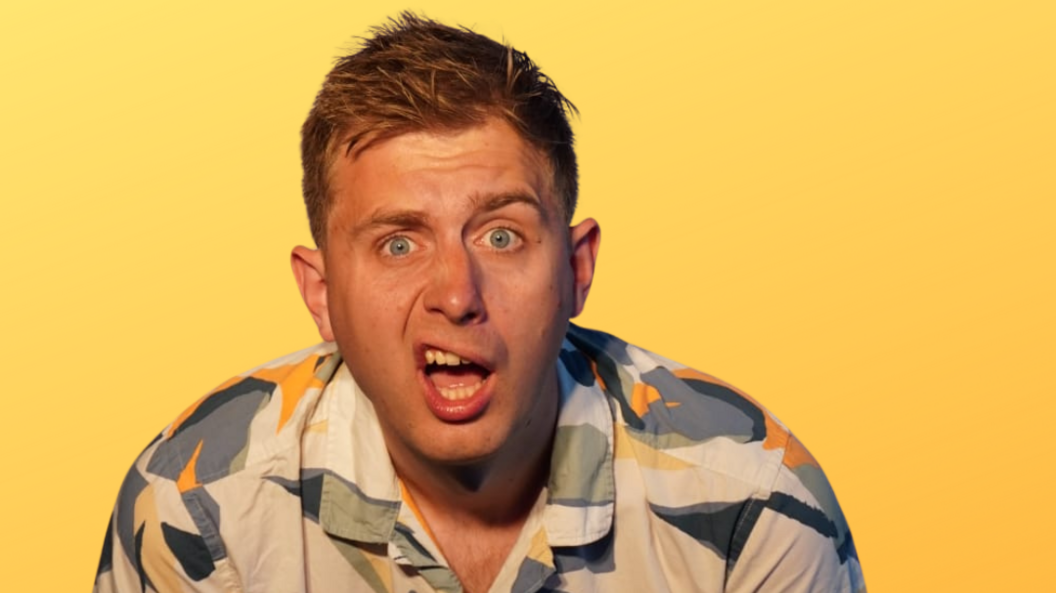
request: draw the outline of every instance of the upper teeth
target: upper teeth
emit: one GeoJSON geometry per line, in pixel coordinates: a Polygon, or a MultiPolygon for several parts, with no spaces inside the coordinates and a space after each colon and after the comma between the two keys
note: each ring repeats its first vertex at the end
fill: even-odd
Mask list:
{"type": "Polygon", "coordinates": [[[470,361],[462,358],[458,355],[450,352],[429,349],[425,351],[426,363],[431,364],[455,366],[462,364],[470,364],[470,361]]]}

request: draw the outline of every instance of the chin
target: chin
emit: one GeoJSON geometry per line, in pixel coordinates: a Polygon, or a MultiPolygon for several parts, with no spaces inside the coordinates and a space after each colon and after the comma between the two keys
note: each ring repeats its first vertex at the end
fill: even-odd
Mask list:
{"type": "Polygon", "coordinates": [[[493,407],[471,421],[455,424],[442,421],[434,418],[429,422],[422,424],[423,430],[416,438],[414,444],[423,459],[440,465],[461,466],[486,464],[503,454],[505,450],[511,449],[517,441],[513,423],[508,419],[496,414],[497,410],[493,407]]]}

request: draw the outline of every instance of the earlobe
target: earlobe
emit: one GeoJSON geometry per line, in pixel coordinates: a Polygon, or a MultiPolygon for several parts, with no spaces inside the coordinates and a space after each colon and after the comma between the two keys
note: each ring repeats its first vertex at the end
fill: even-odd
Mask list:
{"type": "Polygon", "coordinates": [[[298,246],[291,251],[291,267],[303,300],[317,326],[321,338],[325,341],[334,341],[328,310],[327,287],[325,269],[325,262],[322,251],[298,246]]]}
{"type": "Polygon", "coordinates": [[[578,316],[583,310],[592,283],[600,245],[600,227],[594,219],[588,218],[570,228],[571,248],[570,264],[572,268],[574,284],[574,304],[572,317],[578,316]]]}

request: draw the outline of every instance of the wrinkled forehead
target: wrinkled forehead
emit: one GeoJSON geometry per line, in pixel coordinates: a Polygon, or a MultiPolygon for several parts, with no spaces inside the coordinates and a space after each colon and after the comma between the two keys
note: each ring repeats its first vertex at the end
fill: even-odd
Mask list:
{"type": "Polygon", "coordinates": [[[358,211],[370,206],[361,202],[380,199],[377,192],[414,192],[416,182],[441,180],[462,185],[450,194],[471,196],[483,193],[533,193],[558,220],[563,219],[563,205],[554,190],[555,182],[552,163],[543,150],[523,138],[516,128],[500,118],[489,118],[480,124],[455,128],[414,129],[373,131],[364,134],[346,133],[334,151],[328,173],[332,210],[352,208],[358,211]]]}

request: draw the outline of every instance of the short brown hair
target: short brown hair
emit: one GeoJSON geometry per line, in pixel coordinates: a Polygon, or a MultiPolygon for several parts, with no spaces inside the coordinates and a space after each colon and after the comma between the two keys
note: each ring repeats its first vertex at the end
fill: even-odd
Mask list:
{"type": "Polygon", "coordinates": [[[340,148],[348,155],[360,140],[390,137],[411,131],[456,130],[484,123],[488,117],[499,117],[510,123],[526,141],[547,156],[553,173],[553,187],[567,221],[571,221],[578,194],[577,166],[568,116],[578,111],[524,53],[465,28],[454,28],[405,12],[387,24],[375,28],[356,53],[340,58],[328,75],[302,128],[303,193],[313,237],[318,247],[325,247],[327,217],[330,209],[329,172],[340,148]]]}

